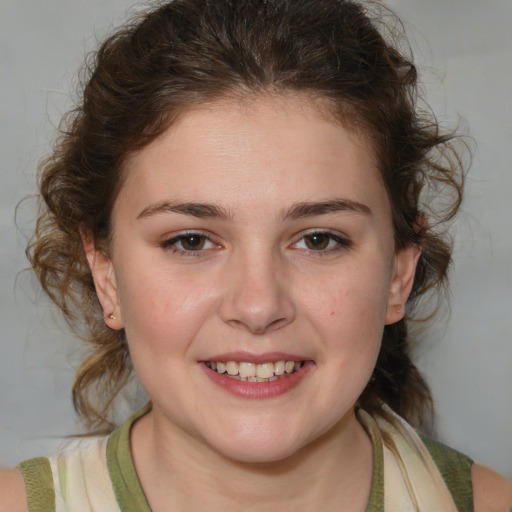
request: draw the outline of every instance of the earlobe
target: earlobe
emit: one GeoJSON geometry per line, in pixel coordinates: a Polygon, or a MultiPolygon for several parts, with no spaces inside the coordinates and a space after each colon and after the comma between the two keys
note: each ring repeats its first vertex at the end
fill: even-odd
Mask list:
{"type": "Polygon", "coordinates": [[[97,295],[103,310],[103,315],[106,325],[110,328],[116,330],[122,329],[124,325],[122,319],[119,304],[118,293],[114,269],[110,257],[96,247],[91,231],[81,227],[80,232],[85,253],[93,278],[97,295]]]}
{"type": "Polygon", "coordinates": [[[421,252],[421,247],[414,245],[410,245],[398,251],[395,256],[393,277],[390,284],[387,311],[385,322],[387,325],[395,323],[401,320],[405,314],[405,305],[412,289],[417,265],[421,252]]]}

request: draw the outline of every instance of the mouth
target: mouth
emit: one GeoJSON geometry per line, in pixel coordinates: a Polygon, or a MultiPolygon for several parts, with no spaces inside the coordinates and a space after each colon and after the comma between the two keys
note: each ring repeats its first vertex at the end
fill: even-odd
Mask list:
{"type": "Polygon", "coordinates": [[[304,365],[305,361],[282,360],[273,362],[254,363],[241,361],[205,361],[205,366],[214,372],[230,378],[236,380],[247,382],[272,382],[289,376],[301,369],[304,365]]]}

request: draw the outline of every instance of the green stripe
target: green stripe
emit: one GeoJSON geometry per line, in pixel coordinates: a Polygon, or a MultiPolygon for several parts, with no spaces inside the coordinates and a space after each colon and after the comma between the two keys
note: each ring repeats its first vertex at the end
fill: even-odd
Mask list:
{"type": "Polygon", "coordinates": [[[421,438],[437,466],[452,496],[457,507],[458,512],[473,512],[473,493],[471,475],[471,469],[473,462],[470,458],[457,451],[421,435],[421,438]]]}
{"type": "Polygon", "coordinates": [[[147,412],[150,406],[149,405],[134,415],[119,428],[112,433],[109,437],[107,447],[107,464],[112,484],[116,499],[120,508],[121,512],[151,512],[148,504],[136,474],[130,450],[130,442],[129,437],[131,427],[135,420],[147,412]]]}
{"type": "Polygon", "coordinates": [[[42,457],[22,461],[17,467],[24,477],[27,495],[28,507],[29,512],[55,512],[55,492],[51,468],[48,458],[42,457]]]}
{"type": "Polygon", "coordinates": [[[373,447],[373,470],[371,490],[369,500],[367,505],[366,512],[384,512],[384,469],[383,446],[381,437],[376,435],[376,433],[369,428],[367,432],[371,439],[373,447]]]}

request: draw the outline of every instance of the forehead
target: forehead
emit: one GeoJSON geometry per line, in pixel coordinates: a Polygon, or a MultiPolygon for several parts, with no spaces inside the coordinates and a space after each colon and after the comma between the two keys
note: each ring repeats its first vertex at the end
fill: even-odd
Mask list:
{"type": "Polygon", "coordinates": [[[250,99],[224,99],[197,106],[185,112],[160,137],[128,159],[125,166],[125,182],[123,187],[133,203],[166,198],[226,203],[257,204],[260,200],[283,207],[287,200],[304,201],[340,196],[360,202],[369,200],[387,203],[387,198],[377,166],[376,158],[369,140],[360,132],[349,129],[334,119],[325,103],[302,95],[289,94],[285,96],[262,96],[250,99]]]}

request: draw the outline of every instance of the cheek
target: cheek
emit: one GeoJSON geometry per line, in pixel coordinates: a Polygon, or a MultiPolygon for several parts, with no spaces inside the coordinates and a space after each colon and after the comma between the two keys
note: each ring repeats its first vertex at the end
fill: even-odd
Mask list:
{"type": "Polygon", "coordinates": [[[364,331],[381,333],[385,323],[389,291],[389,274],[383,269],[378,269],[374,263],[374,268],[369,267],[351,266],[340,272],[316,278],[312,287],[312,281],[304,284],[299,292],[299,296],[304,297],[303,305],[309,312],[310,317],[320,325],[335,332],[355,335],[364,331]]]}
{"type": "Polygon", "coordinates": [[[306,313],[322,341],[324,348],[323,356],[332,372],[330,378],[335,388],[347,391],[351,388],[354,400],[362,392],[374,368],[380,349],[386,314],[388,293],[387,278],[382,278],[382,273],[369,270],[365,272],[352,268],[345,274],[318,281],[307,302],[303,303],[306,313]]]}
{"type": "Polygon", "coordinates": [[[199,327],[212,310],[214,299],[211,286],[203,280],[199,283],[193,276],[181,275],[154,266],[143,269],[134,269],[130,272],[129,267],[125,267],[119,285],[119,299],[128,343],[132,351],[139,345],[145,348],[150,347],[155,354],[167,353],[169,348],[182,349],[190,343],[199,327]]]}

